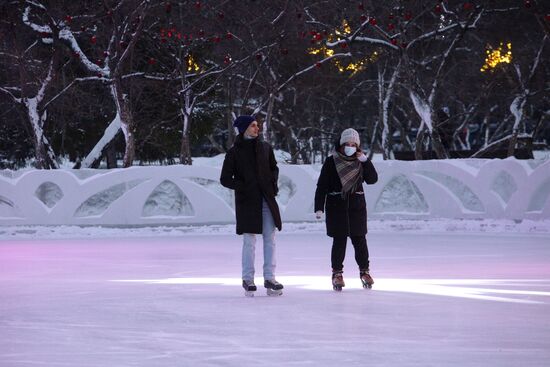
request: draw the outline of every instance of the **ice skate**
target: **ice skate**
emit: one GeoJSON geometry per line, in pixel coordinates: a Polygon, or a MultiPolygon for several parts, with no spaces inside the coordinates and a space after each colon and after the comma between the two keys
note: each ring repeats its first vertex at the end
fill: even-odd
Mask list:
{"type": "Polygon", "coordinates": [[[242,284],[244,291],[245,289],[245,296],[248,297],[254,297],[254,293],[257,289],[257,288],[253,280],[244,280],[244,278],[242,284]]]}
{"type": "Polygon", "coordinates": [[[373,278],[370,276],[369,269],[365,269],[367,270],[361,270],[360,273],[360,278],[364,289],[371,289],[374,282],[373,278]]]}
{"type": "Polygon", "coordinates": [[[342,291],[342,288],[345,287],[345,283],[343,277],[343,272],[341,271],[333,271],[332,276],[332,281],[333,289],[336,291],[342,291]]]}
{"type": "Polygon", "coordinates": [[[269,296],[278,296],[282,295],[282,289],[284,288],[282,284],[273,279],[270,280],[265,280],[264,283],[264,287],[266,288],[268,297],[269,296]]]}

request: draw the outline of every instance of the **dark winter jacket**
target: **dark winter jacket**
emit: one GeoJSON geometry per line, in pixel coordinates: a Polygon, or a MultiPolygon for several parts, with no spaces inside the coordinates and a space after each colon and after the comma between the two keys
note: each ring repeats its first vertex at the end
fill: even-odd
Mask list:
{"type": "MultiPolygon", "coordinates": [[[[325,211],[327,235],[331,237],[359,236],[367,234],[367,211],[365,197],[362,184],[354,192],[343,198],[341,194],[342,185],[336,169],[334,158],[331,156],[324,161],[317,184],[317,188],[315,194],[315,212],[320,211],[325,211]]],[[[378,176],[376,171],[370,159],[362,163],[364,183],[373,184],[377,182],[378,176]]]]}
{"type": "Polygon", "coordinates": [[[275,198],[278,192],[278,169],[273,150],[269,144],[257,138],[249,140],[244,139],[242,135],[238,135],[234,144],[226,154],[221,173],[220,181],[223,186],[235,190],[236,234],[251,233],[262,234],[262,197],[266,200],[277,228],[281,231],[282,223],[278,205],[275,198]]]}

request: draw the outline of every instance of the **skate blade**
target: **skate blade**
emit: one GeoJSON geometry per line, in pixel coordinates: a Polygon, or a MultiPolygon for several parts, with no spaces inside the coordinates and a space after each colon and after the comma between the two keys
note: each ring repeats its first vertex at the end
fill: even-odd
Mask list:
{"type": "Polygon", "coordinates": [[[343,288],[342,286],[333,286],[333,290],[339,292],[341,292],[343,288]]]}
{"type": "Polygon", "coordinates": [[[254,291],[245,291],[245,296],[248,297],[254,297],[254,291]]]}
{"type": "Polygon", "coordinates": [[[372,284],[363,284],[363,288],[366,289],[372,289],[372,284]]]}
{"type": "Polygon", "coordinates": [[[279,290],[267,289],[267,295],[270,296],[281,296],[283,292],[281,291],[283,290],[279,290]]]}

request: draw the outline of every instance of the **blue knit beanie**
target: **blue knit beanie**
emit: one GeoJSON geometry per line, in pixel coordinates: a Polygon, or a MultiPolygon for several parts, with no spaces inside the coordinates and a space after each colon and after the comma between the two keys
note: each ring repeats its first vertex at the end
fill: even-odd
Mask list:
{"type": "Polygon", "coordinates": [[[247,129],[251,123],[255,121],[255,117],[248,115],[241,115],[236,118],[233,124],[234,127],[238,129],[239,134],[243,134],[247,129]]]}

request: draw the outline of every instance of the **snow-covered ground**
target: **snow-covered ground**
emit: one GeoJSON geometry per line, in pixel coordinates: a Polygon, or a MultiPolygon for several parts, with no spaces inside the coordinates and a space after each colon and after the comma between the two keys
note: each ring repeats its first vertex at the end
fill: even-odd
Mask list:
{"type": "MultiPolygon", "coordinates": [[[[479,366],[548,366],[550,357],[550,234],[547,223],[471,221],[370,222],[369,243],[372,273],[376,282],[372,290],[361,289],[350,244],[344,268],[347,286],[342,293],[333,292],[330,285],[330,244],[320,223],[288,223],[278,236],[278,279],[286,285],[283,297],[266,297],[262,286],[254,298],[245,298],[240,287],[240,237],[232,234],[233,226],[116,228],[81,227],[2,227],[0,231],[0,367],[46,366],[50,367],[211,366],[479,366]]],[[[261,245],[257,246],[257,283],[261,283],[261,245]]]]}

